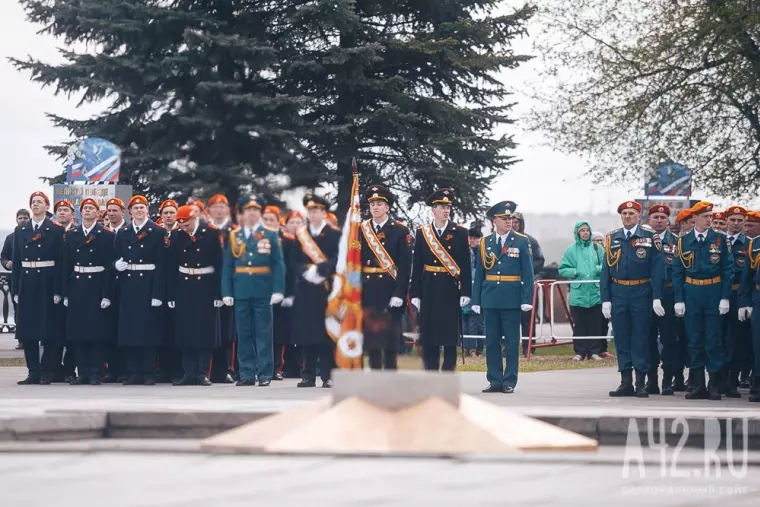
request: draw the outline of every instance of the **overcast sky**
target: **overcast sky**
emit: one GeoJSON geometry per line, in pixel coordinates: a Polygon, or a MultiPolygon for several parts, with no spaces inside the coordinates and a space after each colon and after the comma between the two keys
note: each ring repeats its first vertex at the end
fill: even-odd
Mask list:
{"type": "MultiPolygon", "coordinates": [[[[2,88],[0,95],[0,143],[4,164],[0,186],[0,229],[13,226],[16,209],[28,206],[28,195],[35,190],[46,190],[52,198],[52,190],[38,178],[61,172],[61,164],[46,153],[42,146],[66,140],[67,132],[52,127],[44,115],[49,112],[64,116],[87,117],[96,110],[91,106],[76,109],[76,103],[63,96],[54,96],[51,89],[42,89],[25,74],[17,72],[7,61],[8,56],[24,58],[28,55],[50,62],[58,61],[57,43],[53,38],[35,34],[38,27],[26,22],[22,8],[13,0],[2,0],[0,7],[0,81],[2,88]]],[[[621,200],[643,196],[643,182],[618,183],[614,186],[595,186],[583,176],[585,169],[582,160],[576,157],[556,152],[545,146],[541,135],[524,132],[518,127],[514,130],[519,146],[514,155],[522,160],[497,181],[490,194],[493,201],[509,199],[518,203],[518,209],[526,213],[551,212],[602,212],[614,209],[621,200]]],[[[535,60],[520,69],[507,73],[508,79],[519,91],[521,83],[534,73],[539,61],[535,60]]],[[[530,110],[530,103],[518,94],[514,97],[521,104],[514,112],[518,118],[530,110]]],[[[530,53],[530,42],[519,42],[518,51],[530,53]]],[[[707,197],[696,191],[695,198],[707,197]]]]}

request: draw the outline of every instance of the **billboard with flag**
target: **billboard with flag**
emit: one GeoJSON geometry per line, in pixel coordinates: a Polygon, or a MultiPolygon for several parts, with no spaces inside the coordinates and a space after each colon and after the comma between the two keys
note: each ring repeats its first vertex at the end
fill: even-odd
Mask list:
{"type": "Polygon", "coordinates": [[[691,196],[692,188],[691,190],[692,174],[691,170],[682,164],[673,162],[663,162],[647,174],[645,185],[645,195],[650,196],[670,196],[687,197],[691,196]]]}
{"type": "Polygon", "coordinates": [[[119,182],[121,157],[121,150],[111,142],[98,138],[88,138],[69,147],[65,164],[67,173],[67,183],[83,182],[106,183],[114,183],[119,182]]]}
{"type": "Polygon", "coordinates": [[[361,212],[357,163],[353,159],[353,181],[348,212],[343,227],[336,270],[333,280],[333,287],[328,299],[326,314],[326,329],[329,335],[336,343],[336,363],[338,367],[346,369],[361,369],[363,365],[362,359],[363,345],[361,294],[361,245],[360,240],[361,212]]]}

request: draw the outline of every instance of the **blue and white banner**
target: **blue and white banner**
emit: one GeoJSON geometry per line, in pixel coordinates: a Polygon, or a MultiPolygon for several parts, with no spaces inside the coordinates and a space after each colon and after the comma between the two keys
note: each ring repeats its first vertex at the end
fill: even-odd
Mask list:
{"type": "Polygon", "coordinates": [[[97,183],[114,183],[119,182],[121,157],[121,150],[111,142],[97,138],[88,138],[71,146],[68,151],[66,162],[67,178],[68,183],[82,182],[97,183]]]}
{"type": "Polygon", "coordinates": [[[673,162],[665,162],[660,164],[653,170],[648,173],[645,185],[645,195],[650,196],[667,196],[690,197],[692,190],[691,186],[692,178],[692,171],[682,164],[673,162]]]}

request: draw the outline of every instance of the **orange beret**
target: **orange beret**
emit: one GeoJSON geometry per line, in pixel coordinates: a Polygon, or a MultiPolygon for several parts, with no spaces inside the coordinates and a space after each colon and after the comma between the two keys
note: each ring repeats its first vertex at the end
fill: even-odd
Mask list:
{"type": "Polygon", "coordinates": [[[264,208],[263,213],[272,213],[278,216],[279,217],[281,212],[280,208],[277,206],[273,205],[269,205],[264,208]]]}
{"type": "Polygon", "coordinates": [[[88,197],[81,200],[80,205],[80,213],[84,206],[88,204],[93,206],[97,209],[99,209],[99,205],[97,201],[93,198],[92,197],[88,197]]]}
{"type": "Polygon", "coordinates": [[[122,209],[126,208],[125,207],[124,203],[121,199],[117,198],[112,198],[107,201],[106,206],[107,207],[112,206],[112,205],[120,207],[122,209]]]}
{"type": "Polygon", "coordinates": [[[760,223],[760,212],[756,211],[748,211],[747,214],[747,221],[753,223],[760,223]]]}
{"type": "Polygon", "coordinates": [[[722,211],[714,211],[713,214],[713,220],[724,220],[725,222],[726,217],[724,212],[722,211]]]}
{"type": "Polygon", "coordinates": [[[163,225],[163,219],[162,217],[158,217],[155,221],[156,225],[160,225],[159,226],[163,225]]]}
{"type": "Polygon", "coordinates": [[[159,213],[161,213],[165,207],[174,207],[176,211],[176,209],[180,208],[176,201],[172,200],[166,200],[161,203],[161,204],[159,208],[159,213]]]}
{"type": "Polygon", "coordinates": [[[181,224],[186,222],[190,220],[194,217],[195,211],[194,207],[191,205],[184,205],[177,210],[176,217],[176,221],[181,224]]]}
{"type": "Polygon", "coordinates": [[[635,201],[625,201],[618,206],[617,211],[620,215],[624,209],[633,209],[640,213],[642,210],[642,205],[635,201]]]}
{"type": "Polygon", "coordinates": [[[57,212],[58,207],[67,207],[73,211],[74,210],[74,206],[73,205],[69,200],[64,199],[57,201],[54,205],[54,212],[57,212]]]}
{"type": "Polygon", "coordinates": [[[200,200],[192,200],[192,199],[188,202],[188,206],[189,205],[197,206],[201,211],[205,211],[205,207],[204,203],[200,200]]]}
{"type": "Polygon", "coordinates": [[[691,212],[693,216],[695,216],[713,211],[713,204],[709,202],[705,201],[700,201],[691,208],[691,212]]]}
{"type": "Polygon", "coordinates": [[[744,207],[737,205],[731,205],[725,212],[725,216],[727,217],[733,215],[738,215],[747,216],[747,211],[744,207]]]}
{"type": "Polygon", "coordinates": [[[666,205],[658,204],[650,207],[647,212],[648,216],[650,216],[656,213],[663,213],[669,216],[670,216],[671,211],[669,207],[666,205]]]}
{"type": "Polygon", "coordinates": [[[289,221],[294,218],[298,218],[303,219],[303,214],[296,210],[290,210],[285,217],[285,224],[289,221]]]}
{"type": "Polygon", "coordinates": [[[682,209],[678,214],[676,218],[676,223],[681,223],[686,221],[693,216],[692,215],[691,209],[682,209]]]}
{"type": "Polygon", "coordinates": [[[146,198],[144,196],[140,195],[136,195],[132,197],[128,203],[127,208],[130,209],[135,205],[137,204],[141,204],[147,206],[148,206],[148,202],[146,198]]]}
{"type": "Polygon", "coordinates": [[[45,193],[40,191],[36,191],[31,194],[29,199],[30,205],[31,207],[31,201],[32,201],[34,197],[39,197],[43,198],[43,199],[48,206],[50,205],[50,201],[48,197],[45,193]]]}
{"type": "MultiPolygon", "coordinates": [[[[226,196],[222,194],[216,194],[209,199],[209,206],[212,206],[216,204],[221,204],[230,205],[226,196]]],[[[201,209],[203,209],[202,206],[201,209]]]]}

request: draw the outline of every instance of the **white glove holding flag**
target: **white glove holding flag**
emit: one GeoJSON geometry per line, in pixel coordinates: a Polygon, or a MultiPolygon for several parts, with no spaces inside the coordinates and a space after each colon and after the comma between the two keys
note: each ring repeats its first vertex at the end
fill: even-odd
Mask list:
{"type": "Polygon", "coordinates": [[[129,264],[122,259],[124,258],[120,258],[120,259],[116,261],[114,265],[116,270],[120,272],[121,272],[125,271],[128,265],[129,264]]]}

